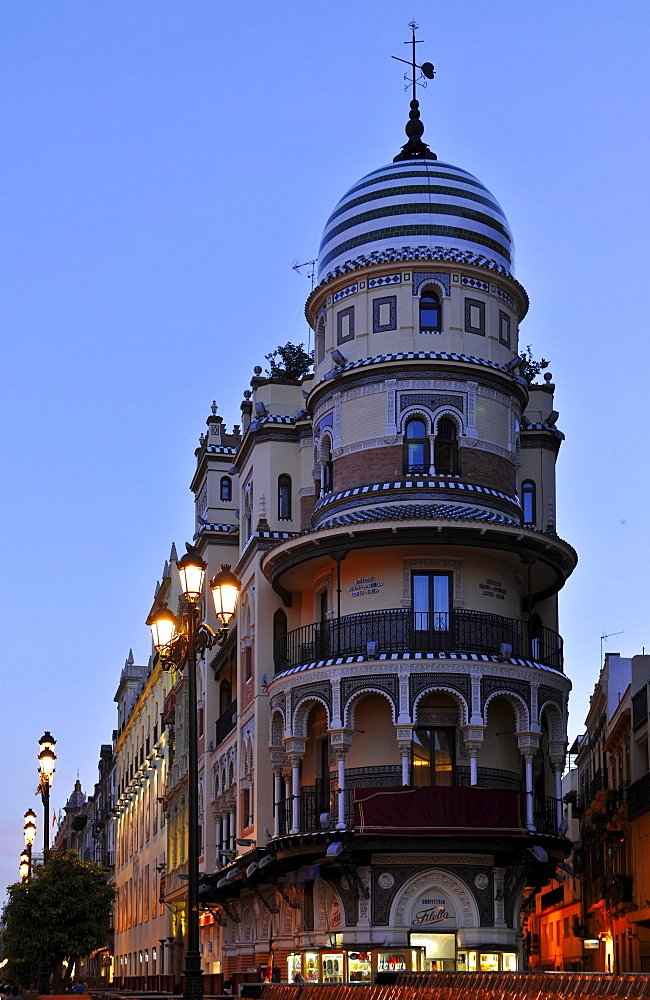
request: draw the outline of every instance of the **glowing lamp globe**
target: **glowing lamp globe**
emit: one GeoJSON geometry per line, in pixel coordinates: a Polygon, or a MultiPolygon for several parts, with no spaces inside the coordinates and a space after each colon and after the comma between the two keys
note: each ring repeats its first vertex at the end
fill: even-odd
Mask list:
{"type": "Polygon", "coordinates": [[[222,565],[220,572],[210,580],[210,586],[214,602],[216,616],[223,626],[227,627],[235,612],[240,588],[240,582],[230,570],[230,565],[222,565]]]}
{"type": "Polygon", "coordinates": [[[186,599],[192,601],[198,601],[203,592],[206,564],[196,552],[188,546],[188,552],[178,561],[177,566],[180,579],[181,589],[186,599]]]}
{"type": "Polygon", "coordinates": [[[24,834],[25,842],[27,846],[33,845],[36,835],[36,815],[33,810],[29,810],[25,813],[24,834]]]}
{"type": "Polygon", "coordinates": [[[175,634],[177,626],[177,622],[175,617],[165,603],[164,603],[154,610],[147,620],[147,624],[150,626],[152,634],[152,640],[156,650],[160,653],[170,646],[175,634]]]}

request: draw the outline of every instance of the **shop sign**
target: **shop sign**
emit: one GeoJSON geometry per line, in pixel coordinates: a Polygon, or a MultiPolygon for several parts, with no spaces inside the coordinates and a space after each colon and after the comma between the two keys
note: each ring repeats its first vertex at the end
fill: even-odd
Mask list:
{"type": "Polygon", "coordinates": [[[598,950],[600,947],[600,939],[591,939],[585,938],[583,941],[583,946],[585,950],[598,950]]]}
{"type": "Polygon", "coordinates": [[[456,918],[455,910],[444,895],[439,894],[436,890],[419,898],[412,912],[411,923],[412,927],[426,928],[439,925],[448,926],[455,922],[456,918]]]}
{"type": "Polygon", "coordinates": [[[351,597],[359,597],[368,596],[379,592],[379,588],[383,585],[383,581],[379,581],[370,575],[369,577],[357,578],[352,586],[348,586],[348,592],[351,597]]]}

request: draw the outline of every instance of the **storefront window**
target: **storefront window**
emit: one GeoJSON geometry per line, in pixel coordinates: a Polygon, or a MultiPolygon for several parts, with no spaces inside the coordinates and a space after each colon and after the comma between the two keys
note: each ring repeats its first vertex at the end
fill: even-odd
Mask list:
{"type": "Polygon", "coordinates": [[[456,938],[455,933],[435,933],[421,934],[411,933],[411,945],[424,947],[423,971],[454,971],[455,967],[456,947],[456,938]]]}
{"type": "Polygon", "coordinates": [[[499,953],[480,953],[480,972],[495,972],[499,971],[499,953]]]}
{"type": "Polygon", "coordinates": [[[411,963],[407,959],[407,954],[403,952],[379,952],[377,958],[377,968],[379,972],[388,971],[392,972],[411,971],[411,963]]]}
{"type": "Polygon", "coordinates": [[[517,957],[516,953],[503,953],[502,958],[502,967],[503,971],[509,971],[507,972],[517,971],[517,957]]]}
{"type": "Polygon", "coordinates": [[[317,952],[307,952],[305,955],[305,972],[304,977],[307,982],[319,982],[319,956],[317,952]]]}
{"type": "MultiPolygon", "coordinates": [[[[299,953],[289,954],[287,961],[288,969],[288,982],[293,983],[297,975],[301,977],[302,955],[299,953]]],[[[298,980],[300,983],[300,978],[298,980]]]]}
{"type": "Polygon", "coordinates": [[[348,952],[348,982],[372,982],[371,956],[369,952],[348,952]]]}
{"type": "Polygon", "coordinates": [[[323,953],[322,958],[322,983],[343,983],[343,962],[344,958],[343,953],[323,953]]]}

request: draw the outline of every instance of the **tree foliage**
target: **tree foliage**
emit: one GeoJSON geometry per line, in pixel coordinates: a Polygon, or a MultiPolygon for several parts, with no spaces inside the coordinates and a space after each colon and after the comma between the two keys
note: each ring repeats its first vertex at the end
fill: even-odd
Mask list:
{"type": "Polygon", "coordinates": [[[296,345],[289,342],[283,346],[279,345],[275,351],[264,356],[269,363],[269,367],[266,372],[266,376],[273,378],[301,379],[311,368],[313,364],[314,354],[304,349],[304,343],[296,345]]]}
{"type": "Polygon", "coordinates": [[[67,959],[70,975],[76,960],[107,943],[113,902],[117,891],[114,883],[107,882],[106,869],[92,862],[82,862],[75,851],[56,851],[35,871],[29,883],[17,883],[8,887],[8,900],[4,907],[2,945],[5,957],[17,964],[45,961],[54,966],[67,959]]]}
{"type": "Polygon", "coordinates": [[[543,358],[538,361],[533,358],[531,345],[527,345],[526,349],[520,353],[519,373],[530,385],[543,370],[549,367],[549,361],[543,358]]]}

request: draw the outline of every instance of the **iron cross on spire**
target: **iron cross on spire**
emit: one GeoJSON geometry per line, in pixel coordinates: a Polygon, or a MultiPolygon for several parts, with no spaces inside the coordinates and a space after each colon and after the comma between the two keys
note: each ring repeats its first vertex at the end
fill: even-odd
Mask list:
{"type": "MultiPolygon", "coordinates": [[[[418,83],[425,88],[427,83],[420,76],[419,80],[416,73],[417,68],[421,71],[421,75],[427,79],[433,79],[435,74],[434,67],[429,61],[422,64],[416,64],[416,45],[423,41],[416,39],[415,34],[419,26],[415,21],[409,23],[412,33],[412,39],[403,43],[412,45],[412,57],[411,61],[394,56],[392,58],[410,65],[412,70],[412,99],[416,101],[416,87],[418,83]]],[[[408,81],[405,89],[409,89],[408,76],[406,73],[403,78],[408,81]]]]}

